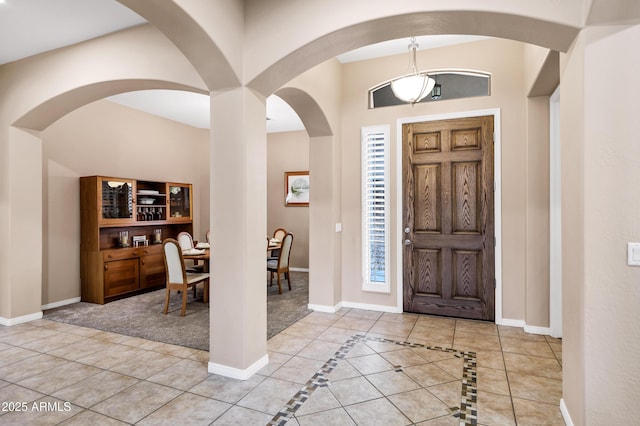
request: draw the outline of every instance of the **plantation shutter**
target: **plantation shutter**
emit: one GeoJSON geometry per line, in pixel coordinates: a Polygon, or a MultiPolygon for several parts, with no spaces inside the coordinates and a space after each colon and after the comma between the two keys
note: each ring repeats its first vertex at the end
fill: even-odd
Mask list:
{"type": "Polygon", "coordinates": [[[388,186],[388,132],[378,128],[378,130],[363,132],[363,258],[365,289],[377,291],[385,291],[388,286],[388,186]],[[384,289],[376,288],[376,284],[382,285],[384,289]]]}

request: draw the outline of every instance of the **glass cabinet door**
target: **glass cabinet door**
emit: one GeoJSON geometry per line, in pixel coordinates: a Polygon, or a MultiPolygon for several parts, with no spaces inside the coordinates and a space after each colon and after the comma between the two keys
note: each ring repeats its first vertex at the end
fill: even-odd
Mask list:
{"type": "Polygon", "coordinates": [[[133,198],[134,190],[134,180],[129,180],[106,178],[101,178],[100,186],[101,198],[101,216],[102,222],[118,222],[134,219],[134,202],[133,198]]]}
{"type": "Polygon", "coordinates": [[[192,186],[189,184],[185,184],[169,183],[167,192],[169,200],[168,199],[169,209],[169,216],[168,220],[173,221],[192,221],[192,186]]]}

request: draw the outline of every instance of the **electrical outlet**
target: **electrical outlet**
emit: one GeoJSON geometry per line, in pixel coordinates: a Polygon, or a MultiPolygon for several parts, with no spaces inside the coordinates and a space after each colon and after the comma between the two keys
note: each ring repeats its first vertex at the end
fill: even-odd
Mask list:
{"type": "Polygon", "coordinates": [[[628,243],[627,252],[628,257],[627,261],[628,265],[633,266],[640,266],[640,243],[628,243]]]}

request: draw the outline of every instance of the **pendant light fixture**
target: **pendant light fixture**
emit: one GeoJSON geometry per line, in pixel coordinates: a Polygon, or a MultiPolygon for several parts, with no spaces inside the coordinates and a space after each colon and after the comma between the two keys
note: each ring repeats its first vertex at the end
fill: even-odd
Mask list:
{"type": "Polygon", "coordinates": [[[420,101],[431,92],[435,84],[434,79],[430,78],[428,74],[418,72],[416,64],[416,51],[419,45],[416,41],[415,37],[412,37],[408,48],[410,52],[409,73],[401,77],[399,77],[391,81],[391,88],[395,96],[402,101],[413,104],[420,101]]]}

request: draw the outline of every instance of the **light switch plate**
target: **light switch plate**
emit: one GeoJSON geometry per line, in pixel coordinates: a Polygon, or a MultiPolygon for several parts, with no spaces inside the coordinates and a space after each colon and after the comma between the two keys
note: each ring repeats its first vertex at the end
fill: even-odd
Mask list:
{"type": "Polygon", "coordinates": [[[631,266],[640,266],[640,243],[628,243],[627,251],[628,257],[627,263],[631,266]]]}
{"type": "Polygon", "coordinates": [[[335,232],[338,233],[342,231],[342,223],[336,223],[335,226],[335,232]]]}

